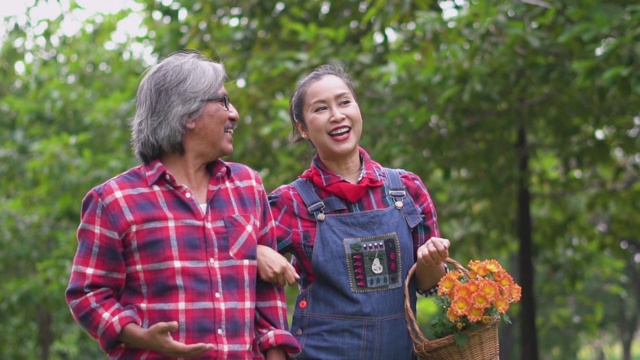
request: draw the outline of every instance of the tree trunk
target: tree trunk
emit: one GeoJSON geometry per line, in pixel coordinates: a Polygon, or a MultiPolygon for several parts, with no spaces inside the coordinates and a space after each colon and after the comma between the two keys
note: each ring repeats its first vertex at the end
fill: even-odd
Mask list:
{"type": "Polygon", "coordinates": [[[499,347],[500,360],[510,360],[514,358],[513,354],[514,350],[515,334],[514,335],[516,321],[512,317],[512,324],[500,324],[499,340],[500,338],[499,347]]]}
{"type": "Polygon", "coordinates": [[[40,305],[37,309],[37,311],[38,339],[38,343],[40,350],[40,360],[48,360],[50,356],[49,355],[51,345],[53,341],[53,335],[51,329],[52,317],[50,312],[45,308],[40,305]]]}
{"type": "Polygon", "coordinates": [[[521,307],[519,323],[521,344],[521,360],[538,360],[537,335],[535,321],[535,313],[534,279],[532,230],[530,209],[531,205],[531,199],[529,187],[529,159],[526,128],[523,122],[518,131],[517,149],[519,160],[518,199],[517,226],[517,233],[520,245],[518,258],[519,260],[519,273],[520,277],[519,281],[522,288],[521,307]]]}
{"type": "Polygon", "coordinates": [[[638,268],[634,260],[636,253],[640,252],[640,243],[636,240],[630,240],[629,242],[631,245],[629,249],[631,253],[626,262],[627,264],[627,272],[630,277],[631,286],[633,290],[634,300],[635,307],[629,303],[628,311],[623,311],[627,318],[623,319],[624,324],[621,329],[622,337],[623,360],[631,360],[632,358],[631,350],[633,342],[638,326],[638,321],[640,317],[639,308],[640,310],[640,276],[638,273],[638,268]]]}

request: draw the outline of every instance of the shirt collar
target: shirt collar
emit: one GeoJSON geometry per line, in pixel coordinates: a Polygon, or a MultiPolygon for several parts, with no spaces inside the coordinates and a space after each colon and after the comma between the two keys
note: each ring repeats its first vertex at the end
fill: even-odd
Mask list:
{"type": "MultiPolygon", "coordinates": [[[[359,152],[362,165],[362,170],[358,182],[362,181],[362,179],[367,178],[371,179],[374,184],[381,180],[381,179],[374,167],[375,163],[371,159],[368,153],[361,147],[359,147],[359,152]]],[[[312,161],[312,168],[316,168],[322,175],[323,182],[325,186],[338,182],[345,180],[340,176],[327,169],[327,168],[318,155],[316,154],[312,161]]],[[[311,170],[307,169],[305,172],[311,170]]]]}
{"type": "MultiPolygon", "coordinates": [[[[142,165],[146,175],[147,180],[150,186],[156,184],[160,178],[165,178],[171,182],[176,182],[172,175],[160,160],[154,160],[150,162],[142,165]]],[[[211,176],[222,176],[231,177],[231,169],[227,163],[220,159],[217,159],[206,166],[211,176]]]]}

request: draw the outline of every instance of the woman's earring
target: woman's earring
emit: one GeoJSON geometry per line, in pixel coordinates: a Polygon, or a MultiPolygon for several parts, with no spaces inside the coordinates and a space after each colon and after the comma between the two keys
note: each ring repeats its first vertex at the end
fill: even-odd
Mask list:
{"type": "Polygon", "coordinates": [[[306,139],[307,138],[307,134],[305,133],[303,133],[301,134],[302,138],[306,139]]]}

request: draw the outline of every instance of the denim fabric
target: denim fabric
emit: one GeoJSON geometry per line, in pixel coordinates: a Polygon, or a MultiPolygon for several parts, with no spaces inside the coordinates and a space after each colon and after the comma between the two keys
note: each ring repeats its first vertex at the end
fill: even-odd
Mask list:
{"type": "MultiPolygon", "coordinates": [[[[315,281],[297,297],[291,330],[302,346],[302,352],[296,359],[335,359],[400,360],[413,358],[411,341],[404,314],[404,281],[414,261],[412,236],[407,214],[415,214],[415,206],[409,196],[397,197],[393,200],[403,202],[401,207],[392,206],[382,210],[343,214],[327,214],[318,217],[322,210],[314,207],[317,214],[317,235],[313,249],[312,265],[316,276],[315,281]]],[[[296,185],[308,207],[320,201],[311,187],[300,181],[296,185]]],[[[393,170],[387,170],[391,181],[390,189],[403,190],[399,177],[393,170]]],[[[415,287],[411,286],[411,304],[415,307],[415,287]]]]}

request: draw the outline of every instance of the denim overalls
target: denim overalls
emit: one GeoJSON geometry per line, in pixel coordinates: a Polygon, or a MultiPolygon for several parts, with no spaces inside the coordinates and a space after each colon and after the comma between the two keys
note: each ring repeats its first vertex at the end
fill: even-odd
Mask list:
{"type": "MultiPolygon", "coordinates": [[[[384,188],[393,205],[385,209],[342,214],[331,214],[332,211],[345,208],[341,201],[334,197],[320,200],[307,180],[299,179],[292,184],[301,195],[309,212],[315,215],[317,231],[315,242],[312,249],[306,249],[308,254],[312,252],[311,263],[316,276],[315,281],[297,296],[291,331],[302,346],[302,352],[296,359],[339,359],[394,360],[411,359],[413,346],[407,328],[404,312],[404,283],[409,269],[415,261],[411,229],[421,222],[422,218],[412,199],[406,192],[397,170],[385,169],[389,182],[384,188]]],[[[415,285],[410,285],[411,302],[415,310],[415,285]]]]}

